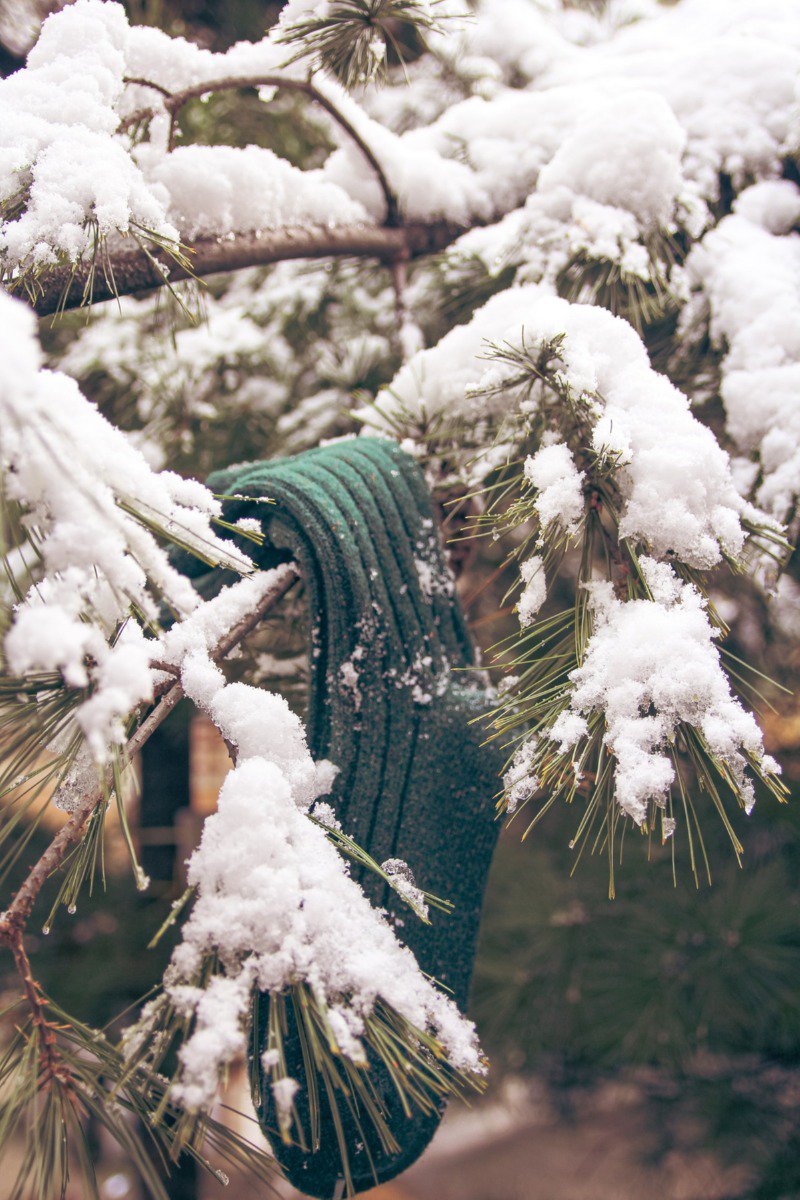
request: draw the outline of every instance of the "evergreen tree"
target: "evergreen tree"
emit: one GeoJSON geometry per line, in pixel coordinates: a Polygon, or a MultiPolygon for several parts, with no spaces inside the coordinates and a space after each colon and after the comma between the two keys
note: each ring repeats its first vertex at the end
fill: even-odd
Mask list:
{"type": "MultiPolygon", "coordinates": [[[[198,482],[239,462],[283,459],[344,435],[391,439],[420,465],[440,516],[452,569],[497,689],[481,728],[498,755],[497,812],[536,849],[506,850],[508,899],[490,906],[479,990],[489,1048],[533,1061],[545,1045],[577,1060],[688,1061],[702,1026],[711,1049],[797,1055],[796,929],[781,900],[794,876],[789,828],[775,804],[788,794],[756,718],[782,702],[796,661],[800,310],[797,76],[800,36],[790,0],[642,0],[579,5],[541,0],[326,0],[273,6],[132,5],[76,0],[48,16],[24,1],[0,29],[10,72],[0,83],[0,454],[3,463],[0,724],[0,839],[7,900],[0,936],[16,967],[15,1029],[1,1060],[0,1148],[22,1132],[26,1144],[15,1195],[58,1196],[70,1170],[94,1189],[90,1127],[102,1125],[131,1158],[153,1197],[170,1195],[163,1166],[183,1157],[221,1173],[227,1160],[269,1178],[272,1162],[211,1115],[220,1080],[249,1041],[255,992],[271,996],[265,1050],[253,1059],[258,1091],[273,1097],[279,1141],[320,1141],[319,1097],[310,1093],[304,1121],[287,1050],[294,1021],[335,1116],[343,1182],[353,1191],[345,1124],[354,1111],[387,1153],[393,1136],[376,1079],[385,1070],[405,1112],[422,1122],[446,1097],[483,1084],[486,1067],[473,1026],[403,945],[416,939],[368,901],[384,888],[406,923],[433,919],[437,863],[385,861],[326,804],[332,765],[313,759],[299,715],[310,702],[298,603],[309,581],[269,537],[270,516],[241,502],[247,473],[198,482]],[[32,972],[25,931],[48,890],[45,929],[83,903],[103,870],[104,821],[114,808],[129,847],[135,887],[149,887],[127,824],[136,755],[186,697],[204,711],[229,743],[234,765],[163,933],[171,949],[160,987],[124,1029],[96,1030],[97,1014],[67,1013],[32,972]],[[724,864],[725,840],[740,859],[749,818],[774,841],[753,887],[724,864]],[[643,979],[622,1005],[601,968],[612,947],[643,979]],[[593,997],[549,1033],[545,1000],[550,990],[593,997]],[[526,863],[535,858],[562,915],[540,910],[526,863]],[[681,968],[666,973],[643,965],[686,935],[681,968]],[[600,855],[617,908],[600,910],[590,857],[600,855]],[[684,896],[720,870],[721,886],[698,904],[684,896]],[[505,965],[520,941],[530,949],[522,981],[505,965]],[[49,843],[40,832],[52,805],[67,819],[49,843]],[[759,985],[743,995],[744,954],[759,985]],[[567,882],[563,844],[581,867],[567,882]]],[[[450,595],[435,532],[421,531],[412,585],[422,596],[450,595]]],[[[436,694],[436,670],[422,662],[398,682],[421,708],[436,694]]],[[[361,657],[354,652],[344,679],[356,704],[361,657]]]]}

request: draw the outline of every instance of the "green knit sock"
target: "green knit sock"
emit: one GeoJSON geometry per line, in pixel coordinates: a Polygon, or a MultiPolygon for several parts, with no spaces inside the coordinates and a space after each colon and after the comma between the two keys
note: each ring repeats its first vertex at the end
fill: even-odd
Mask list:
{"type": "MultiPolygon", "coordinates": [[[[431,911],[431,925],[425,925],[373,874],[358,876],[371,901],[392,913],[400,937],[415,953],[422,969],[447,986],[462,1009],[467,1001],[484,888],[497,833],[493,805],[503,758],[493,745],[480,745],[486,731],[477,719],[490,707],[484,683],[472,667],[473,649],[444,559],[432,503],[418,467],[396,445],[380,439],[346,440],[287,460],[239,466],[213,476],[210,485],[238,498],[228,503],[228,519],[257,516],[267,536],[261,564],[271,565],[281,550],[298,563],[307,587],[311,617],[308,741],[315,759],[328,758],[340,768],[330,800],[345,831],[378,861],[401,858],[413,869],[417,884],[454,903],[452,915],[431,911]]],[[[376,1068],[376,1085],[399,1152],[387,1154],[356,1114],[343,1112],[350,1171],[357,1192],[402,1172],[420,1155],[438,1126],[442,1113],[405,1115],[391,1082],[376,1068]]],[[[318,1149],[308,1152],[273,1139],[275,1152],[291,1182],[307,1194],[330,1199],[341,1185],[342,1163],[332,1115],[321,1090],[322,1123],[318,1149]]],[[[302,1121],[309,1117],[301,1048],[290,1018],[286,1038],[289,1072],[302,1084],[295,1104],[302,1121]]],[[[264,1083],[259,1114],[263,1127],[273,1133],[276,1123],[269,1085],[264,1083]]],[[[256,1027],[265,1031],[269,996],[260,999],[256,1027]]]]}

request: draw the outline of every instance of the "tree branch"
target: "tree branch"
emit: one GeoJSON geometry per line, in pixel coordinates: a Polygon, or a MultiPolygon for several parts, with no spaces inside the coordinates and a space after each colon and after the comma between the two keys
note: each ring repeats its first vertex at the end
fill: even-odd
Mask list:
{"type": "Polygon", "coordinates": [[[461,228],[444,221],[428,224],[416,223],[393,228],[364,225],[291,227],[220,238],[202,238],[181,248],[192,264],[188,268],[162,251],[147,250],[137,243],[130,248],[124,244],[107,253],[105,262],[99,265],[85,262],[56,269],[38,281],[34,310],[41,317],[122,296],[134,294],[190,278],[201,278],[219,273],[288,260],[346,257],[369,258],[388,263],[405,258],[411,259],[443,250],[465,231],[461,228]]]}
{"type": "MultiPolygon", "coordinates": [[[[42,1087],[57,1083],[71,1092],[71,1073],[58,1050],[57,1031],[47,1016],[45,999],[33,975],[24,940],[25,925],[35,902],[46,880],[62,863],[72,848],[80,842],[89,818],[108,792],[112,777],[109,770],[104,781],[86,795],[31,870],[8,908],[0,917],[0,940],[11,952],[38,1040],[38,1065],[42,1087]]],[[[277,580],[251,612],[220,639],[211,657],[216,662],[222,661],[244,638],[298,580],[298,570],[292,562],[278,569],[280,573],[277,580]]],[[[126,744],[127,757],[132,758],[184,696],[182,684],[179,679],[170,685],[126,744]]]]}
{"type": "Polygon", "coordinates": [[[47,1017],[45,1000],[38,984],[33,976],[30,963],[21,933],[10,944],[16,968],[22,982],[24,993],[31,1015],[32,1024],[38,1038],[39,1064],[42,1086],[46,1089],[52,1082],[57,1082],[71,1093],[71,1075],[58,1050],[56,1030],[47,1017]]]}
{"type": "MultiPolygon", "coordinates": [[[[212,92],[245,88],[276,87],[304,94],[325,110],[359,149],[372,170],[382,190],[386,205],[385,225],[294,226],[223,237],[202,237],[185,246],[176,247],[181,256],[171,255],[165,247],[147,245],[134,236],[103,247],[97,259],[55,269],[36,281],[33,307],[40,317],[186,280],[286,260],[343,257],[373,258],[385,263],[407,263],[410,259],[442,250],[466,230],[445,221],[402,224],[396,196],[376,155],[349,119],[311,81],[272,74],[212,80],[171,93],[161,85],[142,78],[126,78],[127,83],[151,88],[163,96],[163,111],[170,115],[169,146],[173,146],[175,123],[180,109],[189,101],[212,92]]],[[[121,130],[157,116],[160,109],[141,109],[130,116],[122,123],[121,130]]]]}
{"type": "MultiPolygon", "coordinates": [[[[58,832],[26,878],[9,907],[0,917],[0,942],[13,950],[21,942],[22,932],[35,902],[47,879],[63,862],[69,852],[80,840],[90,817],[105,795],[110,779],[106,778],[105,787],[100,785],[85,796],[68,820],[58,832]]],[[[216,662],[222,661],[293,586],[299,577],[296,565],[289,563],[278,569],[281,573],[274,586],[267,591],[253,611],[221,638],[211,657],[216,662]]],[[[183,697],[183,686],[178,679],[167,690],[126,744],[127,757],[133,758],[183,697]]]]}
{"type": "MultiPolygon", "coordinates": [[[[164,107],[170,116],[168,151],[174,149],[175,124],[181,108],[192,100],[216,92],[249,88],[271,87],[301,93],[323,108],[360,150],[379,182],[386,204],[385,224],[392,228],[400,223],[398,201],[381,165],[371,148],[354,126],[328,97],[309,81],[275,74],[265,74],[256,76],[228,77],[202,83],[171,93],[160,85],[141,78],[127,78],[125,82],[153,88],[165,97],[164,107]]],[[[131,115],[123,124],[123,129],[157,115],[156,110],[142,110],[131,115]]]]}

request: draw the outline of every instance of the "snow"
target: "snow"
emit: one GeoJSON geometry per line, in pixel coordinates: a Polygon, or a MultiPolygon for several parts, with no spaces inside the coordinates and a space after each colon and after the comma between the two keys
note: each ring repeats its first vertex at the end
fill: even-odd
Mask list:
{"type": "Polygon", "coordinates": [[[537,189],[542,196],[564,189],[590,198],[598,204],[628,210],[645,232],[669,226],[673,219],[675,203],[683,185],[681,160],[686,138],[670,107],[660,96],[644,91],[610,99],[583,119],[564,140],[539,174],[537,189]],[[598,155],[598,145],[602,145],[602,153],[598,155]]]}
{"type": "Polygon", "coordinates": [[[503,777],[504,795],[506,812],[511,816],[524,804],[533,797],[541,785],[533,770],[533,761],[538,745],[537,738],[530,738],[515,751],[512,760],[503,777]]]}
{"type": "MultiPolygon", "coordinates": [[[[745,541],[739,518],[749,510],[740,497],[732,479],[729,461],[710,430],[693,417],[688,400],[667,378],[653,371],[643,344],[630,325],[600,307],[569,303],[542,287],[531,285],[509,289],[492,298],[469,322],[448,332],[437,345],[416,355],[399,373],[365,416],[368,421],[391,429],[394,417],[407,413],[447,419],[476,431],[495,429],[514,403],[529,422],[538,414],[549,423],[554,437],[564,434],[559,422],[568,421],[570,409],[557,401],[564,394],[584,401],[591,418],[591,446],[601,459],[616,463],[615,482],[623,498],[619,534],[645,543],[657,558],[670,554],[695,567],[706,568],[717,564],[724,554],[737,558],[745,541]],[[493,345],[523,347],[533,356],[538,348],[553,347],[551,388],[517,400],[503,386],[502,368],[485,363],[493,345]]],[[[580,474],[573,464],[567,475],[555,475],[555,489],[549,497],[545,487],[542,514],[550,522],[563,501],[567,528],[581,517],[580,474]]],[[[541,462],[545,483],[544,465],[554,462],[552,445],[541,462]]],[[[566,471],[562,450],[555,450],[555,458],[566,471]]],[[[480,459],[470,469],[480,478],[480,459]]]]}
{"type": "Polygon", "coordinates": [[[381,869],[386,875],[391,886],[409,905],[422,920],[427,920],[429,912],[423,891],[416,886],[415,880],[412,870],[404,860],[397,858],[390,858],[381,863],[381,869]]]}
{"type": "Polygon", "coordinates": [[[267,594],[295,573],[292,566],[281,566],[268,571],[259,571],[226,587],[211,599],[196,607],[193,612],[161,635],[153,654],[162,662],[178,667],[189,654],[201,650],[212,653],[225,634],[250,615],[267,594]]]}
{"type": "Polygon", "coordinates": [[[569,705],[547,732],[561,754],[578,745],[588,732],[586,718],[598,712],[605,720],[604,741],[616,761],[614,779],[616,800],[623,812],[639,824],[645,821],[651,803],[663,808],[675,775],[669,749],[680,723],[697,729],[711,752],[728,766],[746,809],[751,809],[755,791],[744,773],[751,758],[771,772],[776,765],[764,755],[762,734],[753,716],[733,697],[715,642],[716,632],[709,621],[704,600],[691,584],[681,582],[668,566],[643,557],[641,565],[653,598],[622,601],[614,596],[611,584],[602,580],[589,585],[594,626],[582,665],[572,672],[569,705]]]}
{"type": "Polygon", "coordinates": [[[78,0],[46,20],[24,70],[0,81],[0,203],[11,203],[10,214],[0,222],[0,257],[7,271],[42,268],[65,259],[74,262],[92,250],[95,239],[118,235],[154,236],[174,246],[179,239],[260,231],[283,225],[357,223],[366,219],[363,207],[315,171],[304,172],[262,147],[186,146],[167,153],[163,115],[152,122],[151,139],[134,148],[123,132],[122,119],[143,107],[158,107],[160,93],[140,85],[125,85],[126,77],[145,78],[171,90],[215,79],[274,71],[283,56],[268,37],[258,44],[239,43],[225,54],[214,54],[154,29],[131,28],[121,4],[78,0]]]}
{"type": "Polygon", "coordinates": [[[45,21],[38,42],[30,52],[26,68],[0,81],[0,203],[23,195],[25,202],[21,215],[0,223],[0,253],[12,266],[30,260],[38,266],[53,262],[61,254],[73,260],[91,246],[91,222],[96,222],[100,235],[129,231],[133,223],[171,240],[178,234],[167,219],[163,199],[154,194],[123,145],[112,138],[120,118],[115,110],[123,89],[127,20],[120,5],[79,0],[45,21]]]}
{"type": "MultiPolygon", "coordinates": [[[[206,820],[200,845],[189,861],[188,882],[199,890],[166,977],[168,995],[197,1020],[180,1053],[181,1074],[173,1095],[190,1110],[211,1104],[222,1069],[244,1048],[247,1000],[253,987],[278,992],[305,981],[329,1010],[341,1050],[362,1062],[364,1021],[379,997],[418,1027],[434,1032],[453,1065],[473,1072],[482,1069],[473,1026],[419,969],[411,952],[398,942],[385,916],[372,908],[323,829],[306,818],[311,804],[330,783],[329,763],[318,768],[310,757],[300,723],[281,697],[241,684],[228,685],[202,649],[186,655],[181,676],[188,695],[208,712],[236,748],[236,765],[223,782],[217,812],[206,820]],[[215,950],[225,973],[203,991],[193,985],[204,955],[215,950]]],[[[412,889],[413,883],[397,863],[387,862],[385,869],[412,889]]]]}
{"type": "MultiPolygon", "coordinates": [[[[524,460],[520,488],[533,533],[520,558],[519,625],[533,628],[557,569],[551,547],[579,543],[590,504],[616,542],[627,538],[643,577],[589,583],[589,637],[579,664],[533,736],[519,732],[502,785],[509,814],[535,798],[555,756],[579,778],[586,740],[602,730],[620,811],[641,826],[658,812],[664,839],[677,828],[669,806],[676,732],[689,726],[728,773],[747,812],[754,802],[752,775],[776,773],[753,715],[735,698],[701,588],[704,572],[746,558],[745,522],[790,519],[800,480],[800,187],[782,178],[800,135],[800,25],[796,0],[613,0],[590,11],[553,0],[480,0],[470,20],[430,35],[437,54],[408,65],[410,84],[350,95],[319,70],[309,78],[373,149],[407,220],[446,221],[467,230],[434,265],[415,265],[397,330],[389,287],[340,275],[337,290],[324,273],[290,265],[239,276],[207,296],[205,324],[170,330],[157,300],[128,301],[59,341],[61,366],[84,380],[101,371],[114,397],[124,394],[142,431],[128,438],[110,425],[65,374],[44,371],[31,311],[0,292],[0,452],[7,495],[22,506],[42,557],[30,577],[12,548],[25,587],[3,640],[8,674],[56,673],[78,695],[73,726],[84,744],[54,803],[71,813],[96,782],[134,714],[175,676],[224,736],[236,758],[188,871],[197,896],[164,982],[170,1000],[194,1024],[181,1052],[176,1098],[189,1109],[209,1108],[226,1065],[243,1053],[252,992],[308,985],[326,1007],[341,1051],[362,1063],[364,1026],[378,999],[439,1039],[452,1066],[481,1070],[474,1028],[422,972],[384,914],[371,908],[334,843],[339,826],[328,796],[337,766],[311,760],[302,724],[281,696],[227,680],[213,656],[223,636],[252,613],[291,568],[259,573],[213,530],[220,504],[198,483],[151,467],[169,461],[177,436],[185,459],[200,438],[252,410],[270,432],[269,454],[307,446],[347,427],[343,413],[366,394],[363,416],[424,460],[433,480],[443,462],[471,490],[510,458],[524,460]],[[669,370],[690,380],[687,395],[654,369],[635,328],[587,300],[605,298],[595,278],[611,279],[633,321],[642,289],[681,324],[669,370]],[[150,523],[245,577],[205,603],[172,565],[150,523]],[[473,266],[489,292],[511,267],[515,282],[437,340],[454,318],[437,300],[473,266]],[[545,364],[544,381],[517,387],[495,352],[501,346],[545,364]],[[733,462],[696,414],[719,390],[733,462]],[[369,380],[388,378],[399,345],[407,359],[372,407],[369,380]],[[714,349],[701,380],[684,368],[708,337],[714,349]],[[200,962],[214,952],[220,972],[198,988],[200,962]],[[168,631],[158,626],[166,608],[177,615],[168,631]]],[[[289,226],[373,225],[385,219],[385,198],[370,164],[342,127],[314,108],[336,149],[311,171],[259,146],[168,145],[168,121],[158,89],[124,80],[140,76],[170,91],[277,72],[297,82],[309,71],[277,40],[292,24],[327,10],[328,0],[291,0],[268,36],[218,54],[150,27],[131,27],[122,4],[78,0],[47,19],[26,67],[0,83],[0,263],[6,281],[87,255],[97,240],[227,238],[289,226]],[[127,120],[144,109],[156,114],[136,145],[127,120]]],[[[438,569],[438,532],[430,522],[418,531],[413,560],[424,595],[451,594],[454,581],[438,569]]],[[[408,688],[416,705],[429,704],[444,678],[423,654],[386,685],[408,688]]],[[[800,588],[782,577],[768,618],[774,640],[797,636],[800,588]]],[[[389,884],[424,918],[428,909],[408,862],[384,861],[389,884]]],[[[297,1085],[264,1056],[280,1119],[287,1121],[297,1085]]],[[[337,680],[361,705],[358,649],[337,680]]],[[[526,712],[526,671],[498,701],[526,712]]],[[[571,553],[555,594],[570,590],[571,553]]],[[[258,89],[268,119],[274,88],[258,89]]]]}
{"type": "Polygon", "coordinates": [[[520,624],[524,628],[533,624],[538,613],[546,598],[547,591],[544,564],[540,556],[533,555],[522,563],[520,569],[520,575],[524,586],[517,605],[520,624]]]}
{"type": "MultiPolygon", "coordinates": [[[[604,30],[587,14],[572,14],[572,30],[565,14],[497,1],[483,5],[474,26],[466,27],[460,55],[491,53],[493,61],[484,58],[488,92],[449,106],[434,123],[390,138],[376,122],[361,126],[375,145],[408,215],[454,220],[496,218],[523,204],[537,184],[547,192],[560,186],[631,213],[646,228],[671,226],[676,197],[685,198],[692,210],[717,198],[721,171],[737,181],[776,173],[791,137],[800,49],[796,8],[790,0],[773,0],[766,13],[762,0],[684,0],[672,8],[644,5],[645,18],[604,30]],[[496,80],[497,59],[511,76],[524,64],[527,86],[505,87],[496,80]],[[443,160],[435,174],[430,170],[430,153],[443,160]]],[[[381,213],[381,197],[354,148],[345,146],[329,162],[329,174],[365,202],[376,217],[381,213]]]]}
{"type": "MultiPolygon", "coordinates": [[[[626,275],[646,275],[649,237],[684,227],[697,232],[708,220],[723,171],[737,183],[776,174],[793,135],[794,85],[800,63],[796,11],[789,0],[773,0],[766,15],[759,0],[685,0],[669,9],[645,3],[607,17],[542,9],[514,0],[488,0],[460,34],[450,29],[438,41],[454,59],[480,92],[446,107],[436,118],[399,134],[386,126],[393,114],[390,99],[373,105],[382,123],[320,71],[313,81],[372,147],[407,218],[468,224],[498,219],[525,206],[519,258],[529,263],[530,278],[546,278],[570,252],[618,263],[626,275]],[[502,29],[515,29],[507,46],[502,29]]],[[[95,225],[101,236],[147,229],[168,240],[263,230],[287,223],[381,221],[386,203],[372,168],[344,130],[328,122],[339,147],[319,171],[302,172],[261,147],[187,146],[168,154],[164,114],[151,124],[150,138],[134,149],[120,122],[143,108],[159,112],[160,92],[124,78],[146,79],[172,92],[216,80],[278,74],[301,79],[304,69],[278,40],[295,19],[286,11],[275,29],[258,43],[239,43],[218,54],[152,28],[130,26],[121,4],[79,0],[46,20],[26,68],[0,83],[0,198],[21,197],[24,211],[3,221],[0,247],[9,268],[47,264],[62,256],[73,260],[90,247],[95,225]]]]}
{"type": "Polygon", "coordinates": [[[244,148],[196,145],[179,148],[153,165],[149,173],[151,184],[162,186],[168,195],[168,215],[187,239],[273,229],[288,225],[332,225],[365,222],[366,214],[362,206],[315,171],[301,171],[269,150],[255,146],[244,148]]]}
{"type": "Polygon", "coordinates": [[[220,510],[219,502],[201,485],[166,472],[155,474],[132,444],[83,397],[74,381],[64,375],[42,370],[34,318],[25,305],[0,293],[0,451],[7,497],[23,506],[28,524],[36,532],[39,565],[26,596],[17,607],[3,646],[10,673],[59,672],[70,689],[91,688],[91,694],[77,706],[75,718],[97,762],[105,759],[110,744],[125,741],[125,718],[154,692],[150,664],[153,646],[131,614],[140,612],[142,622],[157,623],[162,597],[181,616],[193,612],[200,602],[189,581],[170,564],[167,553],[136,514],[179,537],[204,557],[244,572],[252,569],[249,561],[216,535],[210,521],[220,510]]]}
{"type": "Polygon", "coordinates": [[[725,408],[727,430],[740,452],[749,457],[757,454],[763,477],[756,486],[755,501],[781,521],[786,519],[797,497],[800,477],[800,406],[797,399],[800,388],[800,234],[791,230],[800,218],[800,189],[788,180],[757,184],[740,194],[733,214],[723,219],[690,253],[686,268],[696,291],[696,303],[684,313],[684,329],[707,321],[712,342],[722,353],[720,392],[725,408]]]}
{"type": "Polygon", "coordinates": [[[578,470],[569,447],[564,442],[550,441],[525,460],[524,471],[525,480],[537,491],[533,502],[542,532],[547,531],[553,524],[559,524],[571,535],[576,534],[584,512],[584,500],[582,488],[585,472],[578,470]]]}

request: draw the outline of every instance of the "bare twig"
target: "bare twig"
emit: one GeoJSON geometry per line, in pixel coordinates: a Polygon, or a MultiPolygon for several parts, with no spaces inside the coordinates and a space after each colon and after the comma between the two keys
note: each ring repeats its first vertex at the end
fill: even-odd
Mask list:
{"type": "MultiPolygon", "coordinates": [[[[158,92],[164,97],[169,98],[172,94],[169,89],[158,83],[142,77],[134,77],[126,76],[123,82],[130,85],[136,85],[149,88],[158,92]]],[[[123,127],[127,127],[133,121],[130,118],[123,122],[123,127]]]]}

